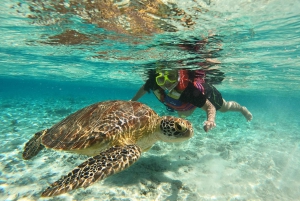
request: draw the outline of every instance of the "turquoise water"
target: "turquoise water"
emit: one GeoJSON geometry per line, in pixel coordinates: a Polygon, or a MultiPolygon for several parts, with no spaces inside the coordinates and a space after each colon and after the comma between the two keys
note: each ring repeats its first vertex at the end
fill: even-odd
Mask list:
{"type": "MultiPolygon", "coordinates": [[[[300,131],[299,109],[300,95],[300,2],[291,0],[247,1],[197,1],[11,1],[2,3],[0,10],[0,60],[1,64],[0,71],[0,200],[181,200],[300,200],[300,131]],[[95,102],[115,99],[130,100],[143,83],[146,70],[153,68],[156,61],[168,61],[174,65],[194,69],[200,67],[195,64],[204,61],[208,58],[219,62],[208,65],[208,69],[217,69],[225,74],[225,79],[215,86],[219,89],[226,100],[234,100],[246,106],[253,113],[253,121],[247,122],[239,113],[217,113],[216,121],[217,127],[205,134],[201,126],[206,116],[203,111],[197,110],[188,119],[193,123],[195,135],[191,140],[178,144],[156,143],[152,149],[142,155],[139,161],[127,170],[112,176],[85,189],[80,189],[52,198],[40,198],[40,193],[52,183],[84,161],[87,157],[45,149],[30,161],[24,161],[21,155],[25,144],[35,132],[49,127],[73,112],[95,102]],[[180,47],[194,44],[203,39],[207,39],[206,47],[197,52],[187,50],[180,47]]],[[[177,115],[167,111],[164,106],[157,101],[153,94],[147,94],[139,100],[150,106],[160,115],[177,115]]]]}

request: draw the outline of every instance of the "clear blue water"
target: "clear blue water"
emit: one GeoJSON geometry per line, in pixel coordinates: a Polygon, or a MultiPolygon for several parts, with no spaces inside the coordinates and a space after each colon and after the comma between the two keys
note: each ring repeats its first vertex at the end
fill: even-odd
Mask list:
{"type": "MultiPolygon", "coordinates": [[[[138,162],[127,170],[95,184],[86,189],[79,189],[63,195],[45,200],[299,200],[300,172],[300,122],[299,118],[300,84],[300,2],[291,0],[247,1],[141,1],[115,2],[111,4],[96,0],[94,4],[81,1],[15,1],[2,2],[0,14],[0,109],[0,200],[44,200],[39,197],[43,189],[82,162],[86,158],[67,153],[45,150],[32,160],[24,161],[21,156],[24,145],[36,131],[49,127],[74,111],[98,101],[120,99],[129,101],[143,83],[146,70],[153,68],[156,61],[170,61],[179,65],[181,60],[187,68],[199,68],[194,63],[210,58],[217,59],[220,63],[209,66],[225,73],[225,78],[221,83],[216,85],[226,100],[234,100],[246,106],[253,113],[253,119],[249,124],[237,113],[217,113],[217,127],[206,134],[201,128],[205,117],[204,112],[199,110],[189,117],[195,128],[195,136],[189,141],[179,144],[157,143],[151,150],[144,154],[138,162]],[[209,38],[205,50],[197,52],[183,50],[180,46],[194,43],[204,38],[209,38]],[[178,11],[186,13],[181,16],[178,11]]],[[[160,115],[169,114],[152,94],[147,94],[139,100],[149,105],[160,115]]]]}

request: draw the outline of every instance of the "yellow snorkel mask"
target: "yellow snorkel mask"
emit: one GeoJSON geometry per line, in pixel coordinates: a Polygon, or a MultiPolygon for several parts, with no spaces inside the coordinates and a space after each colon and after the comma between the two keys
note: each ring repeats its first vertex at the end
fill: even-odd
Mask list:
{"type": "Polygon", "coordinates": [[[177,84],[179,79],[179,75],[178,72],[174,71],[175,70],[170,71],[164,70],[156,70],[156,72],[158,75],[156,77],[156,81],[157,85],[161,87],[170,91],[175,88],[177,84]],[[166,82],[173,84],[169,87],[164,86],[166,82]]]}
{"type": "Polygon", "coordinates": [[[164,85],[166,81],[171,82],[169,83],[173,83],[177,81],[178,81],[178,75],[176,74],[171,73],[171,74],[167,71],[159,71],[158,73],[158,71],[156,72],[160,75],[156,76],[156,83],[160,86],[164,85]]]}

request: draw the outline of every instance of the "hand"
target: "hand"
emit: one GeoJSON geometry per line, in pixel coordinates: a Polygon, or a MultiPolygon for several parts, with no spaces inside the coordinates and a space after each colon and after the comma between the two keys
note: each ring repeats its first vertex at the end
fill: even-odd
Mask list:
{"type": "Polygon", "coordinates": [[[206,132],[207,132],[211,129],[216,126],[216,125],[214,121],[205,121],[203,127],[205,131],[206,132]]]}

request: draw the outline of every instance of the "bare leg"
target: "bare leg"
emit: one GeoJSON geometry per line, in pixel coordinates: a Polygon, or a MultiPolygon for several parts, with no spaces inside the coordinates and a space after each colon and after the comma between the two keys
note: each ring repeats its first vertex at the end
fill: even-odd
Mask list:
{"type": "Polygon", "coordinates": [[[242,106],[236,102],[232,101],[230,101],[226,102],[223,98],[223,104],[221,108],[219,110],[220,112],[235,111],[241,112],[247,120],[247,121],[251,121],[252,119],[252,115],[251,113],[246,107],[242,106]]]}

